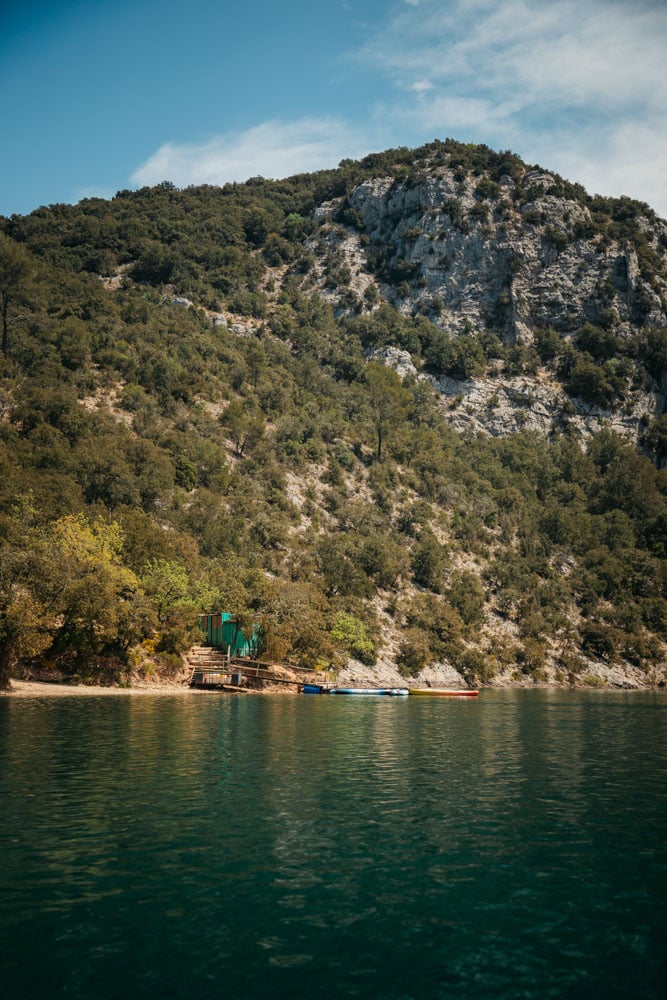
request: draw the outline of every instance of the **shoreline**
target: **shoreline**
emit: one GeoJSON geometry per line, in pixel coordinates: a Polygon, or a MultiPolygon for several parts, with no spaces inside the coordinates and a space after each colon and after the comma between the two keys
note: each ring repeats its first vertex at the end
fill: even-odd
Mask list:
{"type": "MultiPolygon", "coordinates": [[[[130,687],[83,685],[73,685],[40,681],[12,680],[10,690],[0,692],[0,697],[16,698],[126,696],[201,696],[215,694],[229,694],[232,692],[221,692],[192,688],[181,683],[173,682],[147,684],[130,687]]],[[[658,686],[632,687],[575,685],[545,684],[499,684],[489,684],[480,686],[479,690],[554,690],[593,691],[603,693],[618,693],[665,692],[658,686]]],[[[277,694],[283,696],[299,692],[276,687],[262,690],[243,690],[244,694],[258,695],[277,694]]]]}

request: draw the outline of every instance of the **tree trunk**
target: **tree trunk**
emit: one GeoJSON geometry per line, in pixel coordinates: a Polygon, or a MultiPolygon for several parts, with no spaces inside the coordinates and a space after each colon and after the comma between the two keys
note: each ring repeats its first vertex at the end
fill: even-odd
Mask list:
{"type": "Polygon", "coordinates": [[[11,685],[10,679],[11,669],[11,651],[9,646],[2,646],[0,649],[0,691],[6,691],[10,689],[11,685]]]}

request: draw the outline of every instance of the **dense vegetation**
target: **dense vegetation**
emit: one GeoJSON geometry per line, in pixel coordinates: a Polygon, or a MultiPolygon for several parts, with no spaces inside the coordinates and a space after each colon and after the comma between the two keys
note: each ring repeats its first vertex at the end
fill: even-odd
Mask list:
{"type": "MultiPolygon", "coordinates": [[[[390,343],[410,351],[418,367],[465,376],[500,358],[511,371],[549,362],[578,397],[615,402],[634,378],[660,379],[667,359],[665,333],[641,327],[620,342],[611,328],[587,326],[568,344],[552,331],[538,331],[534,346],[506,345],[492,328],[451,339],[424,316],[408,317],[370,300],[338,318],[323,299],[303,292],[301,279],[314,265],[305,240],[317,227],[312,210],[378,172],[416,178],[428,159],[447,157],[459,171],[479,175],[480,199],[491,197],[502,174],[520,178],[526,168],[516,156],[447,142],[414,151],[394,150],[315,175],[178,191],[169,185],[37,210],[29,216],[0,220],[0,286],[3,308],[3,352],[0,375],[0,681],[29,664],[81,677],[124,678],[132,670],[171,672],[194,637],[197,611],[226,609],[262,622],[266,655],[318,667],[337,666],[350,656],[373,664],[393,622],[400,638],[397,660],[407,675],[437,660],[451,663],[470,679],[485,681],[507,667],[540,679],[548,664],[570,679],[587,674],[590,662],[631,663],[653,678],[663,665],[667,625],[665,590],[666,478],[646,456],[603,428],[585,449],[565,433],[548,441],[533,436],[460,438],[447,426],[431,386],[367,359],[367,349],[390,343]]],[[[602,233],[624,225],[625,237],[645,246],[634,203],[591,198],[571,184],[566,193],[587,203],[602,233]]],[[[659,462],[666,452],[667,430],[661,417],[647,432],[646,452],[659,462]]]]}

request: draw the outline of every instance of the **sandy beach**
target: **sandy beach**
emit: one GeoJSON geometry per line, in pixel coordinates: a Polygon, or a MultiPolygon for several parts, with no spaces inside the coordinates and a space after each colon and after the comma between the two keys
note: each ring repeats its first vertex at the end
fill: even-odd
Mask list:
{"type": "Polygon", "coordinates": [[[12,680],[11,689],[3,694],[13,697],[71,697],[100,696],[181,695],[202,695],[210,692],[195,690],[184,684],[173,683],[155,684],[146,684],[126,688],[85,685],[71,685],[32,681],[12,680]]]}
{"type": "Polygon", "coordinates": [[[73,685],[34,681],[12,680],[10,690],[0,692],[0,696],[25,698],[61,697],[119,696],[188,696],[225,695],[233,697],[239,695],[291,695],[296,693],[295,686],[277,685],[261,689],[242,688],[235,690],[228,688],[223,691],[190,688],[186,683],[171,682],[157,683],[145,683],[137,682],[136,686],[128,687],[97,686],[91,685],[73,685]]]}

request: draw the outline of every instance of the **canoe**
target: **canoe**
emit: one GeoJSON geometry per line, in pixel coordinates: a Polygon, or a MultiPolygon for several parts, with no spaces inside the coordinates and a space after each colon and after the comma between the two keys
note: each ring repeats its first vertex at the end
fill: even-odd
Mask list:
{"type": "Polygon", "coordinates": [[[410,688],[408,693],[412,696],[458,697],[479,697],[479,691],[475,689],[453,689],[431,688],[410,688]]]}
{"type": "Polygon", "coordinates": [[[304,684],[302,690],[304,694],[327,694],[327,689],[323,685],[309,684],[304,684]]]}
{"type": "Polygon", "coordinates": [[[407,688],[333,688],[329,690],[329,694],[340,695],[373,696],[407,696],[409,692],[407,688]]]}

